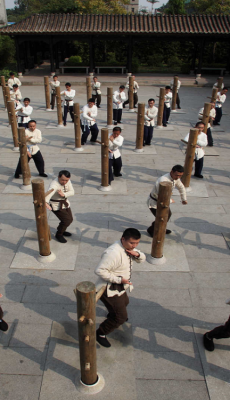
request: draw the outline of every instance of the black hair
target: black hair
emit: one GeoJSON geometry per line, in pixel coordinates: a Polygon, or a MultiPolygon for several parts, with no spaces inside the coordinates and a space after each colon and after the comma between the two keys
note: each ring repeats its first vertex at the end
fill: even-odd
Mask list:
{"type": "Polygon", "coordinates": [[[125,86],[124,85],[120,85],[119,89],[120,88],[121,89],[125,89],[125,86]]]}
{"type": "Polygon", "coordinates": [[[92,77],[98,79],[98,77],[96,76],[92,77]]]}
{"type": "Polygon", "coordinates": [[[31,119],[28,123],[29,126],[29,123],[33,122],[34,123],[38,123],[36,121],[31,119]]]}
{"type": "Polygon", "coordinates": [[[155,102],[155,99],[151,98],[148,100],[148,102],[153,101],[155,102]]]}
{"type": "Polygon", "coordinates": [[[141,234],[138,229],[132,228],[128,228],[123,232],[122,237],[123,238],[126,240],[130,239],[131,238],[137,240],[139,240],[141,238],[141,234]]]}
{"type": "Polygon", "coordinates": [[[61,170],[58,175],[59,179],[63,174],[66,178],[70,178],[71,176],[70,172],[66,170],[61,170]]]}
{"type": "Polygon", "coordinates": [[[26,97],[25,99],[24,97],[23,103],[25,101],[29,101],[30,103],[30,98],[26,97]]]}
{"type": "Polygon", "coordinates": [[[195,126],[196,127],[197,127],[201,124],[205,125],[202,121],[198,121],[195,126]]]}
{"type": "Polygon", "coordinates": [[[13,87],[17,87],[18,89],[18,85],[17,84],[13,84],[13,87]]]}
{"type": "Polygon", "coordinates": [[[8,75],[12,76],[16,74],[14,72],[9,72],[11,73],[8,75]]]}
{"type": "Polygon", "coordinates": [[[88,104],[90,102],[95,103],[95,99],[94,98],[90,98],[88,101],[88,104]]]}
{"type": "Polygon", "coordinates": [[[165,89],[171,89],[171,87],[169,86],[165,86],[165,89]]]}
{"type": "Polygon", "coordinates": [[[64,85],[67,86],[71,87],[71,83],[68,82],[64,85]]]}
{"type": "Polygon", "coordinates": [[[119,132],[117,131],[121,132],[121,128],[119,127],[114,127],[113,130],[113,132],[119,132]]]}
{"type": "Polygon", "coordinates": [[[55,77],[59,77],[56,75],[57,74],[53,75],[53,79],[55,77]]]}
{"type": "Polygon", "coordinates": [[[228,87],[225,87],[221,90],[228,90],[228,87]]]}
{"type": "Polygon", "coordinates": [[[184,167],[180,165],[176,165],[172,167],[172,171],[175,172],[183,173],[184,171],[184,167]]]}

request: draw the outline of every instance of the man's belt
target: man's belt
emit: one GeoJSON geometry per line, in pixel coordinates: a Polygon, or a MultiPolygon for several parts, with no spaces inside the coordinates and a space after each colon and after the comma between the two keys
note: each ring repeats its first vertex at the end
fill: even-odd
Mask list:
{"type": "Polygon", "coordinates": [[[56,202],[60,203],[60,210],[64,209],[63,208],[63,205],[65,205],[66,209],[67,207],[68,209],[69,205],[66,199],[60,200],[51,200],[53,199],[49,200],[52,202],[56,202]]]}
{"type": "Polygon", "coordinates": [[[151,192],[150,194],[150,198],[156,201],[158,201],[158,198],[155,197],[151,195],[151,192]]]}

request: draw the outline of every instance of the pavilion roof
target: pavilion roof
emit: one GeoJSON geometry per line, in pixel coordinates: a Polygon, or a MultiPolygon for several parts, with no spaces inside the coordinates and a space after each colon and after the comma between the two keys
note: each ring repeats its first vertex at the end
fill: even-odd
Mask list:
{"type": "Polygon", "coordinates": [[[13,35],[22,34],[73,34],[78,33],[85,34],[89,33],[98,34],[114,34],[118,33],[127,34],[140,34],[144,33],[169,34],[206,34],[225,35],[230,33],[230,15],[167,15],[162,14],[152,15],[129,14],[119,15],[76,14],[34,14],[17,23],[1,28],[0,33],[13,35]]]}

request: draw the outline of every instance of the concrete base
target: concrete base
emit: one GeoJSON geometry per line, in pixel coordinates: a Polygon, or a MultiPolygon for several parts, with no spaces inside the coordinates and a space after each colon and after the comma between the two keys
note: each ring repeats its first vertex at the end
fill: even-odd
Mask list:
{"type": "Polygon", "coordinates": [[[49,256],[45,256],[39,255],[38,257],[38,261],[41,263],[46,264],[52,262],[56,259],[56,255],[55,254],[51,252],[49,256]]]}
{"type": "Polygon", "coordinates": [[[116,126],[113,125],[106,125],[107,129],[112,129],[116,126]]]}
{"type": "MultiPolygon", "coordinates": [[[[204,181],[198,178],[196,178],[192,176],[190,182],[190,186],[191,190],[187,192],[189,197],[191,196],[192,197],[207,198],[209,197],[207,189],[204,181]]],[[[177,196],[180,195],[179,191],[176,189],[174,189],[172,194],[173,196],[177,196]]]]}
{"type": "Polygon", "coordinates": [[[186,112],[180,109],[175,109],[177,110],[171,110],[171,113],[182,114],[186,114],[186,112]]]}
{"type": "Polygon", "coordinates": [[[72,154],[77,152],[81,154],[95,154],[95,148],[93,148],[93,146],[84,145],[86,146],[80,148],[83,150],[81,150],[76,148],[72,148],[71,150],[71,148],[61,149],[61,154],[72,154]]]}
{"type": "Polygon", "coordinates": [[[13,151],[18,152],[19,152],[19,147],[13,147],[13,151]]]}
{"type": "MultiPolygon", "coordinates": [[[[97,195],[101,194],[104,195],[106,191],[100,190],[98,190],[101,184],[101,178],[100,174],[94,173],[96,174],[92,174],[86,175],[82,190],[82,194],[90,194],[97,195]]],[[[120,178],[115,178],[113,182],[112,180],[111,187],[111,191],[107,192],[108,194],[117,195],[126,195],[127,193],[127,189],[126,182],[124,179],[120,178]]]]}
{"type": "MultiPolygon", "coordinates": [[[[52,256],[47,256],[51,258],[50,259],[39,256],[39,248],[38,244],[36,227],[34,226],[33,228],[29,229],[25,232],[24,236],[20,243],[19,247],[13,260],[9,268],[16,269],[34,269],[41,270],[39,269],[58,270],[63,271],[74,270],[79,246],[79,237],[75,233],[69,238],[67,239],[67,243],[62,244],[55,240],[52,240],[50,243],[52,256]],[[55,263],[51,263],[53,257],[57,258],[56,259],[55,263]]],[[[55,220],[51,222],[55,227],[59,222],[55,220]]]]}
{"type": "Polygon", "coordinates": [[[83,152],[84,150],[82,147],[78,148],[75,147],[73,150],[76,152],[83,152]]]}
{"type": "Polygon", "coordinates": [[[21,190],[29,192],[32,192],[32,185],[31,184],[29,185],[23,185],[19,188],[21,188],[21,190]]]}
{"type": "Polygon", "coordinates": [[[134,109],[129,109],[129,112],[135,113],[133,112],[137,111],[133,108],[134,109]]]}
{"type": "Polygon", "coordinates": [[[165,259],[164,255],[160,258],[155,258],[150,255],[147,255],[147,262],[153,265],[162,265],[166,263],[166,257],[165,259]]]}
{"type": "Polygon", "coordinates": [[[156,126],[155,125],[154,130],[158,130],[159,129],[163,131],[174,131],[175,130],[173,126],[171,125],[169,125],[166,127],[160,126],[162,127],[156,126]]]}
{"type": "Polygon", "coordinates": [[[111,185],[105,187],[101,185],[98,189],[99,190],[103,192],[108,192],[112,190],[112,189],[111,185]]]}
{"type": "Polygon", "coordinates": [[[138,148],[134,149],[134,152],[138,153],[141,154],[139,153],[144,153],[144,148],[140,149],[136,149],[138,148]]]}
{"type": "Polygon", "coordinates": [[[45,110],[48,112],[56,112],[56,110],[50,108],[45,110]]]}
{"type": "Polygon", "coordinates": [[[104,387],[105,385],[105,381],[103,377],[99,372],[98,375],[98,381],[93,385],[86,385],[81,381],[80,376],[80,372],[79,370],[75,382],[77,390],[81,393],[87,395],[91,395],[99,393],[104,387]]]}

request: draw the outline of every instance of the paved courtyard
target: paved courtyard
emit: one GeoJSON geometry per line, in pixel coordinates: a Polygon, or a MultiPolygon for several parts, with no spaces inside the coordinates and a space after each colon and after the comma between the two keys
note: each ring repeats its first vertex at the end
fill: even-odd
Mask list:
{"type": "MultiPolygon", "coordinates": [[[[64,144],[74,140],[74,126],[69,120],[66,128],[56,128],[57,112],[46,112],[43,86],[22,86],[22,95],[30,97],[34,111],[32,115],[43,135],[43,142],[40,146],[49,178],[44,178],[46,187],[60,169],[69,169],[76,196],[70,198],[74,221],[69,230],[74,234],[65,246],[54,240],[57,218],[49,212],[48,217],[52,233],[51,250],[60,255],[58,260],[45,267],[37,262],[38,248],[36,238],[32,195],[19,189],[22,181],[13,178],[19,155],[13,151],[12,137],[1,93],[0,98],[0,258],[0,291],[3,295],[1,303],[9,329],[6,333],[0,332],[0,376],[1,398],[5,400],[82,400],[88,398],[77,391],[75,381],[79,374],[79,357],[77,327],[76,302],[73,290],[77,283],[86,280],[95,282],[94,270],[104,249],[119,239],[124,228],[135,227],[141,231],[142,236],[139,248],[147,254],[151,253],[151,240],[146,231],[153,219],[145,203],[155,180],[163,174],[169,172],[174,164],[184,164],[184,148],[181,141],[196,121],[198,111],[211,95],[211,87],[182,87],[180,91],[182,113],[172,113],[168,128],[155,130],[152,145],[142,154],[135,154],[136,122],[137,114],[123,110],[123,135],[125,139],[122,151],[123,175],[112,183],[112,191],[107,194],[99,191],[100,181],[101,152],[100,145],[86,145],[83,153],[75,153],[73,144],[64,144]]],[[[204,163],[203,180],[191,179],[192,192],[188,194],[188,205],[182,205],[179,196],[175,194],[169,228],[174,232],[166,238],[164,253],[167,259],[165,264],[157,268],[147,262],[134,267],[132,278],[134,287],[128,308],[129,321],[110,336],[112,347],[108,349],[97,346],[98,370],[105,378],[105,387],[94,399],[155,400],[229,400],[229,363],[230,339],[219,340],[213,353],[205,352],[202,343],[202,334],[228,319],[230,308],[224,303],[230,296],[230,223],[229,199],[230,195],[230,93],[226,101],[220,127],[213,129],[214,148],[207,148],[204,163]]],[[[140,87],[139,102],[146,102],[151,96],[157,100],[160,88],[152,85],[140,87]]],[[[106,126],[106,87],[102,86],[102,105],[98,117],[98,125],[100,129],[106,126]]],[[[82,107],[86,102],[86,89],[82,85],[76,87],[76,100],[82,107]]],[[[107,312],[99,301],[97,308],[97,323],[101,323],[107,312]]],[[[32,160],[30,164],[32,177],[38,177],[32,160]]],[[[127,80],[122,76],[121,83],[127,80]]]]}

